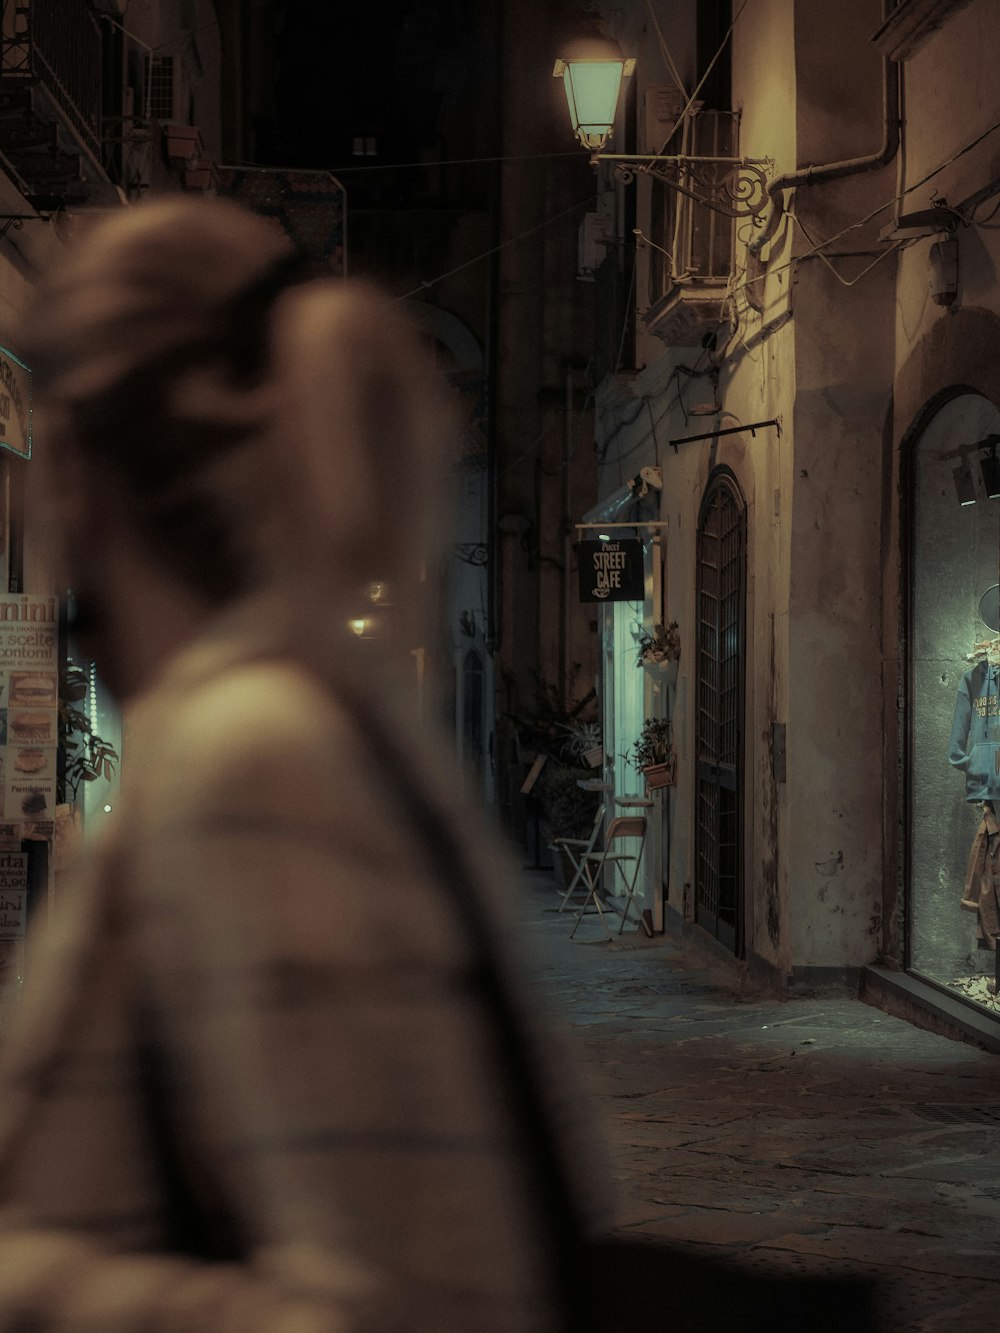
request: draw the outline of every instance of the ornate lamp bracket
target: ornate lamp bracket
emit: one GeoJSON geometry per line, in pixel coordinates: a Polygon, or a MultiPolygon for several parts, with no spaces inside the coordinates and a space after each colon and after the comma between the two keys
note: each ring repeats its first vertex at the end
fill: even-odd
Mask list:
{"type": "Polygon", "coordinates": [[[722,215],[735,218],[750,218],[755,225],[761,225],[761,216],[769,202],[767,190],[768,171],[773,169],[773,159],[763,159],[597,153],[592,156],[592,164],[607,163],[614,165],[616,179],[625,185],[640,175],[649,176],[669,188],[722,215]]]}

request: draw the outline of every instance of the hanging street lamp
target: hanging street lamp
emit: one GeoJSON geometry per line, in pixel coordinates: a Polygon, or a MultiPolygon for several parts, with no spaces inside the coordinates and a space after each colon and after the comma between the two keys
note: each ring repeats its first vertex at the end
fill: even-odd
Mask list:
{"type": "Polygon", "coordinates": [[[596,32],[571,43],[566,54],[555,61],[552,76],[562,78],[573,131],[583,147],[590,151],[594,167],[603,162],[613,164],[617,179],[627,184],[640,174],[650,176],[675,191],[725,216],[752,219],[757,226],[768,203],[766,169],[774,167],[771,159],[654,154],[615,154],[602,151],[613,134],[622,82],[633,74],[636,59],[625,57],[616,41],[596,32]]]}
{"type": "Polygon", "coordinates": [[[593,153],[598,153],[612,136],[622,81],[634,72],[635,58],[626,58],[616,42],[604,36],[588,36],[572,44],[565,57],[556,60],[553,75],[563,80],[573,130],[582,145],[593,153]]]}

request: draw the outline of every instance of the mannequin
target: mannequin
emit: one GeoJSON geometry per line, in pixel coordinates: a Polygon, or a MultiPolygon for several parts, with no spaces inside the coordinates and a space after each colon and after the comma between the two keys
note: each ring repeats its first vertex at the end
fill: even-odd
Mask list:
{"type": "MultiPolygon", "coordinates": [[[[1000,752],[1000,654],[997,639],[978,642],[968,656],[975,664],[964,674],[958,688],[949,751],[949,762],[966,775],[966,801],[981,805],[982,816],[971,846],[960,907],[976,913],[978,946],[995,952],[995,978],[989,989],[995,994],[1000,977],[1000,950],[996,949],[1000,932],[1000,752]]],[[[979,602],[979,615],[984,624],[995,633],[1000,631],[1000,585],[994,585],[985,592],[979,602]]]]}

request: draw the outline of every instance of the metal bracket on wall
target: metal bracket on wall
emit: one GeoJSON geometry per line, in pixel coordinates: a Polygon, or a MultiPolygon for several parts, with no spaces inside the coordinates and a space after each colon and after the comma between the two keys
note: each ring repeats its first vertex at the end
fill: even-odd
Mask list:
{"type": "Polygon", "coordinates": [[[757,431],[769,427],[774,427],[780,437],[781,431],[781,417],[776,418],[689,436],[675,438],[667,441],[676,454],[680,445],[688,443],[748,432],[755,437],[757,431]]]}
{"type": "Polygon", "coordinates": [[[46,222],[51,219],[46,215],[38,214],[0,214],[0,240],[4,239],[11,229],[21,230],[25,221],[41,221],[46,222]]]}
{"type": "Polygon", "coordinates": [[[592,162],[613,164],[616,178],[623,184],[631,183],[637,175],[645,175],[723,216],[752,219],[755,225],[768,203],[768,171],[774,167],[770,158],[761,159],[693,156],[686,155],[606,154],[600,152],[593,155],[592,162]]]}

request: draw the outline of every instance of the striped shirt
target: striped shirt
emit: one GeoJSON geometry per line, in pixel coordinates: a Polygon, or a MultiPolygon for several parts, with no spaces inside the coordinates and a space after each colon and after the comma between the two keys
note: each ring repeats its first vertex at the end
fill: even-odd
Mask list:
{"type": "Polygon", "coordinates": [[[135,711],[127,734],[127,785],[112,828],[80,882],[64,892],[33,967],[19,1026],[0,1074],[0,1329],[234,1333],[369,1333],[545,1333],[566,1326],[563,1294],[574,1267],[578,1206],[566,1161],[577,1156],[556,1106],[561,1084],[542,1090],[549,1067],[513,983],[501,901],[514,884],[489,836],[404,734],[405,724],[357,671],[316,669],[276,622],[261,635],[259,613],[185,649],[135,711]]]}

